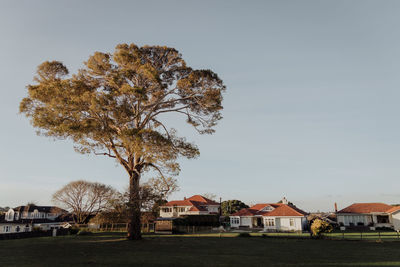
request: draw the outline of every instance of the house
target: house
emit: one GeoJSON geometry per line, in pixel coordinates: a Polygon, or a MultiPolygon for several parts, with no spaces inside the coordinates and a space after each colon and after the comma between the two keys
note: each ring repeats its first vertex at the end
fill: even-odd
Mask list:
{"type": "Polygon", "coordinates": [[[18,222],[12,221],[13,222],[7,221],[5,219],[4,213],[3,215],[0,215],[0,234],[7,233],[27,232],[33,231],[32,230],[32,224],[28,223],[24,223],[19,221],[18,222]]]}
{"type": "Polygon", "coordinates": [[[230,216],[230,223],[232,228],[246,227],[247,228],[261,228],[265,231],[303,231],[307,226],[307,213],[297,208],[296,206],[289,204],[285,197],[283,198],[282,203],[271,203],[257,204],[249,208],[243,209],[231,215],[230,216]]]}
{"type": "Polygon", "coordinates": [[[400,230],[400,206],[394,206],[383,203],[355,203],[337,212],[337,220],[340,225],[347,227],[352,227],[359,226],[357,227],[367,226],[376,228],[379,227],[383,227],[392,228],[396,230],[400,230]]]}
{"type": "Polygon", "coordinates": [[[185,198],[184,200],[177,200],[168,202],[160,207],[160,218],[171,218],[180,217],[186,215],[200,215],[219,214],[220,210],[220,204],[214,201],[200,195],[195,195],[189,198],[185,198]]]}
{"type": "Polygon", "coordinates": [[[43,230],[58,229],[62,227],[72,220],[71,216],[68,215],[68,212],[60,208],[52,206],[45,206],[27,205],[10,209],[4,214],[4,218],[0,222],[0,233],[9,233],[25,231],[26,232],[32,231],[33,227],[38,227],[43,230]]]}

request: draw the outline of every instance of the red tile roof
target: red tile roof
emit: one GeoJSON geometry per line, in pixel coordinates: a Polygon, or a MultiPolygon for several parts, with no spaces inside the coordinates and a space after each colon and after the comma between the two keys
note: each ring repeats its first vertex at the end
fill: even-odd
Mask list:
{"type": "Polygon", "coordinates": [[[301,210],[296,207],[291,205],[281,204],[280,206],[269,212],[264,213],[263,216],[271,216],[275,217],[284,216],[291,216],[289,217],[296,216],[305,216],[307,213],[301,210]]]}
{"type": "Polygon", "coordinates": [[[383,203],[355,203],[337,212],[340,213],[361,213],[359,214],[378,212],[386,212],[394,207],[383,203]]]}
{"type": "Polygon", "coordinates": [[[258,210],[256,210],[249,208],[244,208],[238,211],[239,212],[234,213],[231,215],[229,216],[253,216],[257,214],[258,210]]]}
{"type": "Polygon", "coordinates": [[[393,213],[400,210],[400,206],[393,206],[393,207],[385,212],[389,213],[393,213]]]}
{"type": "Polygon", "coordinates": [[[278,207],[283,204],[279,203],[263,203],[261,204],[257,204],[251,207],[250,208],[250,209],[254,209],[259,211],[263,209],[268,206],[272,206],[274,208],[278,207]]]}
{"type": "Polygon", "coordinates": [[[232,216],[253,216],[257,215],[268,216],[305,216],[307,213],[301,210],[294,206],[280,203],[273,203],[271,204],[257,204],[249,208],[245,209],[243,209],[231,215],[232,216]],[[271,211],[263,211],[262,209],[266,207],[271,205],[274,209],[271,211]]]}
{"type": "Polygon", "coordinates": [[[220,204],[214,201],[204,197],[200,195],[195,195],[189,198],[186,199],[189,200],[190,200],[199,202],[204,203],[208,205],[220,205],[220,204]]]}

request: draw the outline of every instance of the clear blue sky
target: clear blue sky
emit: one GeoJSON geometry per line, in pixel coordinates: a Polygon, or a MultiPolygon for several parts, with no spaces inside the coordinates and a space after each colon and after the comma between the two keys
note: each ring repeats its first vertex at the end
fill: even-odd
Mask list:
{"type": "Polygon", "coordinates": [[[227,85],[224,106],[223,118],[213,136],[200,136],[185,126],[179,132],[200,146],[201,156],[198,160],[181,160],[182,171],[178,179],[182,190],[171,197],[177,199],[199,193],[210,192],[227,199],[240,199],[248,203],[277,201],[284,196],[305,210],[333,210],[333,202],[338,202],[339,209],[354,202],[377,202],[400,203],[400,125],[399,121],[400,107],[400,1],[390,1],[160,1],[4,1],[0,1],[0,206],[16,206],[33,200],[40,204],[50,204],[51,194],[69,181],[84,179],[106,183],[121,190],[128,182],[127,176],[112,159],[76,154],[70,141],[56,141],[36,135],[28,120],[18,113],[19,102],[26,94],[26,85],[32,82],[37,65],[46,60],[60,60],[74,73],[94,51],[112,52],[117,43],[129,43],[172,46],[179,50],[189,65],[195,68],[209,68],[218,73],[227,85]]]}

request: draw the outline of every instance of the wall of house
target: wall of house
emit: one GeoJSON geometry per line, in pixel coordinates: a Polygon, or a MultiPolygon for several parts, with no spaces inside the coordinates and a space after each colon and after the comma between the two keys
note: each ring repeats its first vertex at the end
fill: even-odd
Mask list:
{"type": "Polygon", "coordinates": [[[252,217],[246,217],[234,216],[230,216],[230,224],[232,228],[245,227],[253,228],[252,227],[252,217]]]}
{"type": "Polygon", "coordinates": [[[240,226],[252,228],[252,217],[240,217],[240,226]]]}
{"type": "Polygon", "coordinates": [[[219,206],[209,206],[207,207],[208,211],[208,212],[213,213],[219,213],[219,206]]]}
{"type": "Polygon", "coordinates": [[[264,229],[266,230],[287,231],[300,231],[304,229],[307,224],[307,219],[304,217],[266,217],[268,216],[264,217],[264,229]],[[271,225],[270,220],[274,220],[274,225],[271,225]]]}
{"type": "Polygon", "coordinates": [[[391,221],[393,225],[395,231],[396,229],[396,231],[400,230],[400,211],[398,211],[394,213],[391,216],[391,221]]]}
{"type": "Polygon", "coordinates": [[[357,225],[360,223],[365,224],[363,225],[367,226],[371,223],[373,223],[373,219],[371,215],[362,214],[358,214],[340,215],[338,213],[337,217],[337,221],[340,225],[341,223],[345,226],[350,226],[350,224],[357,225]]]}
{"type": "Polygon", "coordinates": [[[32,231],[32,226],[30,225],[29,224],[27,228],[26,225],[27,224],[18,224],[4,223],[0,223],[0,234],[9,233],[24,232],[28,232],[32,231]]]}
{"type": "Polygon", "coordinates": [[[302,229],[302,218],[296,217],[284,217],[280,218],[280,228],[277,230],[284,231],[301,231],[302,229]]]}

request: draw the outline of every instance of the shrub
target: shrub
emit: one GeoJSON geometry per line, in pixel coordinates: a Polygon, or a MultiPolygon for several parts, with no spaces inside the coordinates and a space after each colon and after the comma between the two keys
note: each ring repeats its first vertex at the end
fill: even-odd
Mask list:
{"type": "Polygon", "coordinates": [[[32,232],[45,232],[39,227],[36,226],[32,228],[32,232]]]}
{"type": "Polygon", "coordinates": [[[315,219],[311,226],[311,228],[312,236],[316,238],[321,238],[323,233],[328,233],[332,231],[333,229],[333,227],[327,222],[320,219],[315,219]]]}
{"type": "Polygon", "coordinates": [[[382,226],[384,227],[376,227],[375,229],[378,231],[393,231],[393,228],[382,226]]]}
{"type": "Polygon", "coordinates": [[[240,232],[239,237],[250,237],[252,236],[248,233],[244,232],[242,233],[241,234],[240,232]]]}
{"type": "Polygon", "coordinates": [[[68,231],[70,235],[74,235],[79,234],[77,233],[81,230],[78,228],[76,228],[72,227],[68,229],[68,231]]]}

